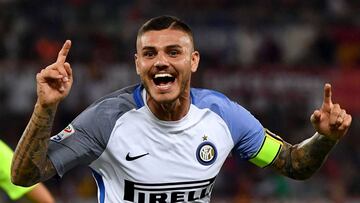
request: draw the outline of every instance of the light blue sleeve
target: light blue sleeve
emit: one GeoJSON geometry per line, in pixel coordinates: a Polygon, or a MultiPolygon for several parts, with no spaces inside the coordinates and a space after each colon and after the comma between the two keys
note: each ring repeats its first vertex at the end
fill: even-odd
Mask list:
{"type": "Polygon", "coordinates": [[[232,101],[224,95],[218,92],[210,90],[196,89],[192,89],[192,99],[193,103],[200,108],[208,108],[220,116],[224,120],[228,127],[230,131],[234,144],[233,152],[235,156],[237,156],[243,159],[249,159],[259,150],[264,139],[265,138],[264,129],[260,122],[248,111],[243,107],[235,102],[232,101]]]}

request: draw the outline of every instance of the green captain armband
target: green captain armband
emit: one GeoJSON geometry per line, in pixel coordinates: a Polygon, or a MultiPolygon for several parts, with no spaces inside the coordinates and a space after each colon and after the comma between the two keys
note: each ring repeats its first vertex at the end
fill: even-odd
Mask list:
{"type": "Polygon", "coordinates": [[[262,144],[260,148],[257,152],[249,161],[259,167],[263,168],[271,164],[275,159],[279,153],[283,144],[283,140],[278,136],[266,129],[265,130],[265,137],[262,144]]]}

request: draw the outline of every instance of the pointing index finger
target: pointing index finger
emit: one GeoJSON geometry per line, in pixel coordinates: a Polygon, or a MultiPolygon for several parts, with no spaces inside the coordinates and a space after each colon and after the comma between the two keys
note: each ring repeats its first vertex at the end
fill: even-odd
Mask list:
{"type": "Polygon", "coordinates": [[[59,52],[58,54],[57,61],[55,62],[60,63],[65,63],[67,56],[71,47],[71,42],[70,40],[66,40],[62,48],[59,52]]]}
{"type": "Polygon", "coordinates": [[[331,95],[332,97],[331,85],[328,83],[326,83],[324,87],[324,101],[323,99],[324,104],[331,105],[332,103],[331,95]]]}

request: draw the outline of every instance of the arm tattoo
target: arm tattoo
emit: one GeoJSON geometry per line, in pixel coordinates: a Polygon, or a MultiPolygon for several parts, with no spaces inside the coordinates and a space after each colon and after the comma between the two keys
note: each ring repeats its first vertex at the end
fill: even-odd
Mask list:
{"type": "Polygon", "coordinates": [[[308,139],[298,144],[294,145],[285,142],[278,156],[272,165],[272,169],[273,168],[282,174],[291,178],[296,179],[303,180],[308,178],[312,175],[321,167],[323,163],[326,159],[328,154],[337,142],[338,141],[331,140],[320,134],[316,133],[315,135],[308,139]]]}
{"type": "Polygon", "coordinates": [[[36,104],[35,109],[29,122],[16,148],[13,159],[11,171],[12,175],[12,181],[19,185],[25,186],[29,186],[41,181],[43,181],[51,177],[56,174],[56,172],[51,162],[47,156],[48,143],[51,131],[56,110],[56,108],[43,108],[36,104]]]}

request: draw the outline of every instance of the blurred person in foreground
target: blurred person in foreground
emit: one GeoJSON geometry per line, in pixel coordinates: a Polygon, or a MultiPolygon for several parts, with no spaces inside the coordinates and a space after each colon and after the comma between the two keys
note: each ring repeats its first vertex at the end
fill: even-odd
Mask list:
{"type": "Polygon", "coordinates": [[[14,185],[11,181],[10,171],[12,158],[13,156],[13,152],[9,146],[0,139],[0,164],[1,162],[0,169],[0,187],[8,196],[12,201],[15,201],[25,197],[32,202],[37,203],[55,203],[54,199],[50,193],[45,186],[41,183],[36,184],[35,186],[29,187],[23,187],[14,185]]]}
{"type": "Polygon", "coordinates": [[[96,101],[80,114],[60,133],[51,137],[51,131],[56,111],[60,101],[68,95],[73,82],[72,69],[66,59],[71,46],[71,41],[67,40],[60,51],[57,60],[37,74],[37,92],[38,98],[31,118],[16,149],[12,167],[12,179],[15,184],[27,186],[46,180],[55,175],[61,176],[77,165],[90,165],[98,186],[98,202],[209,202],[215,179],[222,165],[230,153],[240,158],[248,160],[261,168],[271,168],[288,177],[301,180],[309,178],[322,164],[333,147],[347,132],[352,119],[339,105],[332,102],[330,84],[325,84],[323,103],[320,109],[315,110],[310,119],[316,132],[313,136],[298,144],[292,145],[268,130],[248,111],[219,92],[207,89],[191,88],[190,84],[192,73],[196,72],[200,59],[200,53],[195,50],[192,31],[187,25],[175,17],[161,16],[149,20],[139,30],[137,35],[135,61],[137,74],[141,77],[141,83],[114,92],[96,101]]]}

